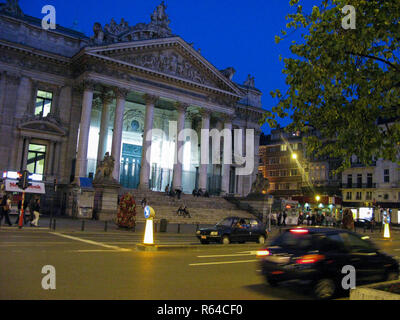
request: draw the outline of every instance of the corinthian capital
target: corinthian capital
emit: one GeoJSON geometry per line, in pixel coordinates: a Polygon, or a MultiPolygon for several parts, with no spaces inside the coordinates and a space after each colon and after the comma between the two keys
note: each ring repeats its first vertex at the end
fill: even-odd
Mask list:
{"type": "Polygon", "coordinates": [[[201,114],[202,118],[207,118],[207,117],[209,118],[211,114],[211,110],[203,108],[200,111],[200,116],[201,114]]]}
{"type": "Polygon", "coordinates": [[[94,91],[96,84],[96,82],[92,80],[84,80],[82,84],[83,86],[83,90],[87,90],[94,91]]]}
{"type": "Polygon", "coordinates": [[[113,90],[115,94],[115,96],[119,99],[123,99],[125,100],[127,96],[127,95],[129,92],[130,91],[124,88],[116,87],[114,88],[113,89],[113,90]]]}
{"type": "Polygon", "coordinates": [[[177,101],[177,102],[174,103],[174,105],[178,112],[183,113],[185,113],[187,109],[189,106],[189,104],[177,101]]]}
{"type": "Polygon", "coordinates": [[[143,97],[146,104],[154,104],[158,101],[159,97],[157,96],[146,93],[143,97]]]}

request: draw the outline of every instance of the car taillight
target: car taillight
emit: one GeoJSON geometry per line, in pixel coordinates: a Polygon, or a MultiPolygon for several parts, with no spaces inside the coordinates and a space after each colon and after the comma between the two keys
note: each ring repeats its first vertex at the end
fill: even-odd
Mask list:
{"type": "Polygon", "coordinates": [[[292,233],[299,234],[304,234],[308,233],[308,230],[307,229],[303,229],[297,228],[299,229],[290,229],[291,234],[292,233]]]}
{"type": "Polygon", "coordinates": [[[256,252],[256,256],[259,257],[267,256],[270,255],[270,251],[266,249],[264,250],[260,250],[256,252]]]}
{"type": "Polygon", "coordinates": [[[296,262],[298,264],[312,264],[322,260],[326,257],[323,255],[311,254],[313,255],[305,255],[297,259],[296,262]]]}

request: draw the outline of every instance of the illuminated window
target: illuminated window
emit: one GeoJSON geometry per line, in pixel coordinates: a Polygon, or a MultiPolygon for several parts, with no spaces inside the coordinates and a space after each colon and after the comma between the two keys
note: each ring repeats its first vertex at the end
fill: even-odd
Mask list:
{"type": "Polygon", "coordinates": [[[35,115],[40,115],[43,117],[45,117],[50,113],[52,105],[53,95],[51,92],[49,92],[38,90],[37,93],[35,108],[35,115]]]}
{"type": "Polygon", "coordinates": [[[39,174],[42,175],[44,174],[45,162],[46,150],[46,146],[42,145],[34,144],[30,144],[29,147],[27,165],[27,170],[31,173],[39,174]]]}
{"type": "Polygon", "coordinates": [[[281,151],[287,151],[287,145],[285,144],[283,145],[281,145],[280,148],[281,151]]]}

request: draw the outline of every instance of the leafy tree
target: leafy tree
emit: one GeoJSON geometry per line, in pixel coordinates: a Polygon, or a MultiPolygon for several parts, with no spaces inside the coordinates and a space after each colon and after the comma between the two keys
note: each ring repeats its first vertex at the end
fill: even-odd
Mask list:
{"type": "Polygon", "coordinates": [[[287,92],[276,90],[270,94],[279,101],[272,111],[267,111],[262,122],[268,122],[271,127],[277,127],[277,119],[290,115],[292,122],[286,130],[308,132],[312,127],[321,133],[322,140],[310,135],[305,139],[308,151],[316,156],[326,156],[342,159],[340,170],[350,166],[350,157],[355,154],[364,165],[370,163],[373,157],[387,159],[397,163],[400,141],[400,52],[400,0],[322,0],[318,6],[314,6],[311,13],[305,13],[300,0],[291,0],[290,4],[295,12],[287,15],[287,29],[275,38],[276,42],[288,39],[290,32],[302,32],[300,42],[292,41],[291,50],[295,57],[283,59],[285,66],[283,72],[286,76],[287,92]],[[355,29],[349,28],[351,20],[350,12],[341,12],[347,4],[355,8],[355,29]],[[395,120],[389,124],[377,125],[378,118],[395,120]]]}

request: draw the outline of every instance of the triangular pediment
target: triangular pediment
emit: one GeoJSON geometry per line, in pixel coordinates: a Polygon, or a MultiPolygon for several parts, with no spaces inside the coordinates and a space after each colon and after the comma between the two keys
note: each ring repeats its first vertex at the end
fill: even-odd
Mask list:
{"type": "Polygon", "coordinates": [[[118,43],[102,47],[98,47],[86,48],[85,53],[91,55],[102,56],[113,61],[134,66],[172,77],[188,81],[211,88],[221,90],[233,95],[240,96],[241,92],[234,83],[218,70],[187,43],[178,37],[167,39],[161,39],[141,41],[135,41],[124,43],[118,43]]]}
{"type": "Polygon", "coordinates": [[[67,131],[63,129],[58,123],[54,123],[49,120],[45,119],[47,118],[43,118],[41,119],[30,119],[21,123],[20,122],[19,129],[22,131],[33,131],[50,134],[52,135],[65,136],[67,131]]]}

